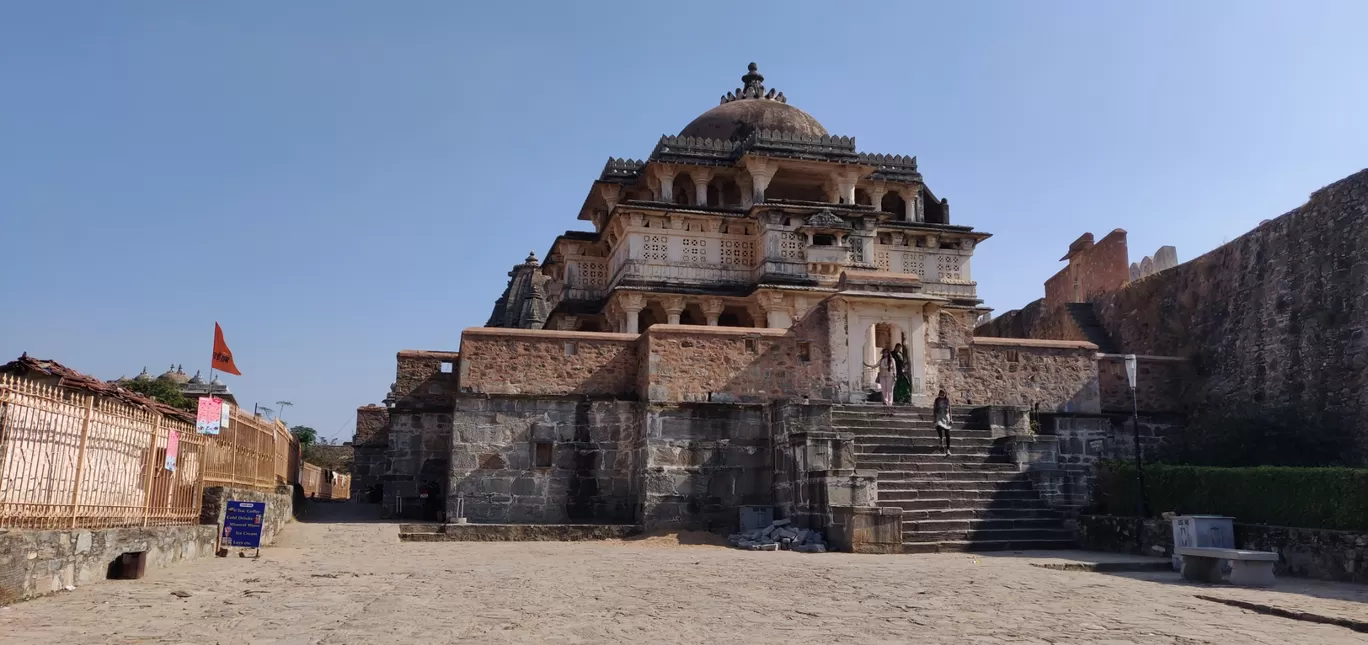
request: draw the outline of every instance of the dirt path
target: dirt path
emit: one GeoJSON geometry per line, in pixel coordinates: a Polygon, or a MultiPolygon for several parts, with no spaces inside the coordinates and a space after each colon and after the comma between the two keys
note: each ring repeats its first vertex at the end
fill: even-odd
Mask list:
{"type": "MultiPolygon", "coordinates": [[[[1345,629],[1266,616],[1193,597],[1212,589],[1173,584],[1171,580],[1048,570],[1011,557],[810,555],[746,552],[706,546],[659,546],[663,541],[596,543],[398,543],[396,525],[375,523],[308,523],[289,526],[278,545],[264,550],[260,560],[210,558],[150,573],[143,581],[102,583],[0,610],[0,644],[186,643],[376,645],[432,643],[860,643],[1154,643],[1315,644],[1368,643],[1368,636],[1345,629]]],[[[1368,605],[1353,601],[1355,587],[1342,586],[1347,601],[1298,595],[1302,605],[1339,613],[1368,605]]]]}

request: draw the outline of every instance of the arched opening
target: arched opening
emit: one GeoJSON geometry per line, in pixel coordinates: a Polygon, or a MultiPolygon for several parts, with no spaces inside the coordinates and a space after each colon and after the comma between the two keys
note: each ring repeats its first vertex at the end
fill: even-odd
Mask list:
{"type": "Polygon", "coordinates": [[[812,246],[834,246],[837,244],[837,240],[835,236],[830,234],[814,234],[812,237],[812,246]]]}
{"type": "Polygon", "coordinates": [[[745,307],[739,306],[727,306],[720,315],[718,321],[718,326],[731,327],[745,327],[750,328],[755,327],[755,322],[749,311],[745,307]]]}
{"type": "Polygon", "coordinates": [[[673,184],[674,194],[674,203],[677,205],[693,205],[695,187],[692,178],[686,173],[677,174],[673,184]]]}
{"type": "Polygon", "coordinates": [[[855,203],[858,205],[872,205],[872,196],[865,190],[861,188],[856,188],[855,195],[855,203]]]}
{"type": "Polygon", "coordinates": [[[907,342],[906,334],[898,325],[891,323],[876,323],[868,327],[865,331],[865,340],[863,350],[864,369],[862,382],[866,389],[872,391],[878,390],[877,382],[879,369],[878,365],[883,355],[884,350],[893,350],[899,344],[906,346],[907,342]]]}
{"type": "Polygon", "coordinates": [[[707,188],[707,206],[721,206],[722,204],[720,190],[715,182],[709,184],[707,188]]]}
{"type": "Polygon", "coordinates": [[[900,194],[896,192],[889,192],[884,195],[881,201],[880,207],[880,211],[891,213],[897,216],[901,220],[905,214],[905,202],[900,194]]]}
{"type": "Polygon", "coordinates": [[[593,332],[599,332],[603,331],[602,324],[600,320],[596,318],[588,318],[580,321],[578,331],[593,332]]]}
{"type": "Polygon", "coordinates": [[[680,324],[685,325],[706,325],[706,318],[698,304],[688,304],[685,308],[680,317],[680,324]]]}
{"type": "Polygon", "coordinates": [[[771,180],[765,191],[765,201],[782,200],[820,202],[827,203],[827,198],[822,179],[814,176],[805,176],[789,170],[779,169],[771,180]]]}
{"type": "Polygon", "coordinates": [[[651,303],[639,313],[639,321],[638,330],[644,332],[652,325],[665,323],[668,319],[659,305],[655,303],[651,303]]]}

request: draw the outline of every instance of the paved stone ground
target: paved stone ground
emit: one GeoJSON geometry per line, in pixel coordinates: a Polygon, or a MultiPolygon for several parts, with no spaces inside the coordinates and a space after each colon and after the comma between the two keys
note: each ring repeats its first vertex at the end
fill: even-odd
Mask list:
{"type": "Polygon", "coordinates": [[[1259,614],[1195,598],[1195,594],[1238,593],[1242,599],[1294,596],[1301,610],[1368,615],[1363,586],[1323,585],[1268,592],[1181,585],[1171,573],[1114,575],[1050,570],[1030,566],[1030,558],[955,555],[877,556],[745,552],[710,546],[659,546],[663,540],[596,543],[398,543],[397,525],[376,523],[307,523],[288,526],[277,546],[264,549],[262,559],[204,559],[149,573],[143,581],[108,582],[0,609],[0,644],[191,643],[275,644],[544,643],[1011,643],[1314,644],[1368,643],[1368,634],[1259,614]]]}

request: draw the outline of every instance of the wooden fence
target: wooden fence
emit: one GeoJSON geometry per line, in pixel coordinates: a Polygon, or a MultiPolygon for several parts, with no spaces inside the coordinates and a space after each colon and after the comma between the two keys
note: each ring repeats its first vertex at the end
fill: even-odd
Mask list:
{"type": "Polygon", "coordinates": [[[301,472],[300,482],[307,497],[322,500],[348,500],[350,496],[350,476],[345,474],[325,469],[311,463],[304,463],[301,472]]]}
{"type": "Polygon", "coordinates": [[[196,434],[193,423],[158,411],[75,389],[63,388],[7,374],[0,374],[0,528],[70,529],[193,524],[199,520],[203,486],[216,485],[273,490],[276,485],[299,482],[299,445],[283,425],[234,410],[228,428],[216,436],[196,434]],[[176,446],[174,462],[166,459],[172,444],[176,446]]]}

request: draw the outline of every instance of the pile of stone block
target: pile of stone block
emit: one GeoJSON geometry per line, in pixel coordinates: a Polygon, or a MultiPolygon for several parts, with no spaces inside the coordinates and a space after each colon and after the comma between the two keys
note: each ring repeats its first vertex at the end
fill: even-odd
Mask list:
{"type": "Polygon", "coordinates": [[[821,532],[793,527],[789,519],[774,520],[768,527],[730,535],[729,542],[732,546],[742,549],[766,551],[788,550],[805,553],[822,553],[827,550],[821,532]]]}

